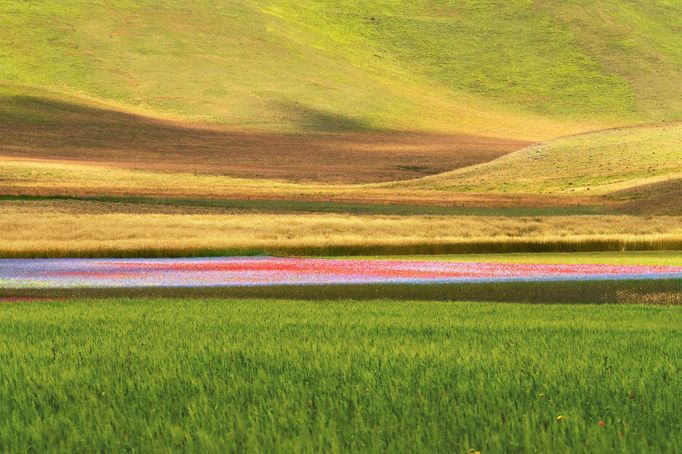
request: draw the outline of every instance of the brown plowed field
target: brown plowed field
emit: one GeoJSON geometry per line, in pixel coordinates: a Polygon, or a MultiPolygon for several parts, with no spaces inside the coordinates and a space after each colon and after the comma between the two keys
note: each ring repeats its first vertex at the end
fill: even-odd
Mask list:
{"type": "Polygon", "coordinates": [[[409,179],[442,172],[491,160],[526,146],[527,142],[504,139],[459,135],[400,132],[370,132],[291,134],[235,131],[162,121],[106,109],[79,106],[58,102],[30,98],[21,100],[22,105],[38,115],[24,118],[0,115],[0,155],[8,157],[51,159],[105,164],[138,169],[207,173],[252,178],[280,179],[299,182],[364,183],[409,179]]]}

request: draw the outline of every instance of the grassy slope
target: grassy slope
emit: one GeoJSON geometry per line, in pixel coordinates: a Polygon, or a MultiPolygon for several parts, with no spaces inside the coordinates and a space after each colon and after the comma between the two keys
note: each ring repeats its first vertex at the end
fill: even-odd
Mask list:
{"type": "MultiPolygon", "coordinates": [[[[675,182],[682,177],[682,122],[607,130],[566,137],[536,144],[489,162],[411,181],[365,186],[350,185],[302,184],[270,180],[189,173],[198,161],[189,162],[187,169],[169,162],[170,169],[152,168],[135,155],[127,155],[126,140],[101,144],[95,139],[109,129],[117,133],[127,131],[141,138],[142,144],[132,148],[163,161],[163,144],[174,144],[191,132],[152,122],[147,130],[137,117],[111,112],[106,115],[99,113],[97,121],[90,124],[87,138],[77,136],[60,143],[60,131],[77,130],[77,123],[90,112],[110,112],[63,101],[63,97],[52,98],[45,91],[35,98],[21,98],[22,89],[4,87],[5,93],[14,93],[0,103],[0,121],[26,126],[35,123],[37,128],[49,124],[47,140],[27,136],[14,143],[10,140],[4,146],[11,155],[30,157],[33,148],[48,156],[52,149],[61,147],[67,150],[87,150],[71,159],[106,156],[107,145],[111,148],[112,163],[55,161],[35,162],[9,157],[0,161],[0,177],[4,192],[36,191],[42,188],[62,188],[65,194],[125,194],[209,195],[236,199],[245,194],[288,197],[301,196],[395,199],[434,197],[435,192],[446,190],[452,195],[438,195],[442,200],[451,199],[454,193],[540,193],[585,197],[610,193],[623,200],[658,197],[657,213],[671,213],[676,203],[666,203],[666,194],[680,194],[675,182]],[[125,165],[149,170],[108,169],[105,164],[118,165],[118,159],[125,165]],[[642,186],[644,190],[631,193],[625,190],[642,186]],[[40,101],[50,98],[52,103],[40,101]]],[[[206,131],[206,139],[218,143],[209,162],[221,162],[218,133],[206,131]]],[[[336,175],[332,170],[325,170],[324,165],[334,166],[336,161],[318,163],[324,175],[336,175]]],[[[353,165],[339,158],[343,169],[353,165]]],[[[196,132],[197,147],[201,145],[202,135],[196,132]]],[[[295,175],[284,167],[283,175],[295,175]]],[[[647,212],[645,205],[634,212],[647,212]]],[[[184,156],[182,148],[175,154],[184,156]]],[[[425,149],[424,153],[436,153],[425,149]]]]}
{"type": "Polygon", "coordinates": [[[243,199],[282,200],[313,200],[322,202],[359,203],[387,202],[410,203],[452,206],[513,206],[522,207],[535,206],[574,205],[588,199],[565,196],[545,196],[466,194],[428,189],[420,190],[407,186],[385,186],[381,184],[368,184],[362,185],[315,183],[292,183],[287,181],[251,178],[235,178],[226,176],[184,172],[169,173],[158,171],[131,170],[84,162],[73,163],[64,161],[36,160],[0,156],[0,191],[5,194],[85,196],[145,196],[162,198],[194,198],[239,200],[243,199]]]}
{"type": "MultiPolygon", "coordinates": [[[[679,214],[680,183],[682,175],[682,123],[670,123],[664,125],[617,129],[567,137],[534,145],[490,162],[415,180],[367,185],[311,183],[306,184],[264,179],[243,178],[182,172],[147,171],[108,167],[100,163],[77,163],[53,161],[32,161],[16,157],[0,158],[0,190],[6,194],[89,196],[149,196],[167,198],[194,197],[199,205],[203,203],[197,198],[240,199],[280,199],[309,200],[309,206],[282,206],[283,210],[292,209],[361,212],[409,213],[406,209],[357,206],[353,203],[404,202],[449,206],[448,210],[458,211],[453,206],[473,207],[536,206],[599,205],[614,203],[620,206],[616,211],[638,214],[679,214]],[[337,201],[338,207],[323,205],[337,201]]],[[[268,202],[254,202],[254,207],[269,209],[268,202]]],[[[33,115],[34,111],[21,110],[24,115],[33,115]]],[[[246,208],[252,205],[246,204],[233,206],[246,208]]],[[[214,207],[217,202],[206,201],[214,207]]]]}
{"type": "Polygon", "coordinates": [[[395,183],[395,187],[411,187],[415,189],[444,189],[454,191],[495,192],[520,192],[602,194],[682,177],[682,123],[672,123],[663,125],[609,130],[562,138],[544,143],[535,144],[491,162],[409,182],[395,183]]]}
{"type": "Polygon", "coordinates": [[[129,107],[236,126],[288,131],[351,130],[398,128],[466,132],[522,138],[546,138],[606,124],[680,118],[682,102],[675,94],[680,80],[682,42],[673,19],[680,14],[680,2],[655,3],[640,1],[624,6],[617,0],[567,5],[558,1],[466,1],[448,5],[431,1],[381,1],[358,0],[351,2],[238,1],[219,3],[198,0],[187,6],[164,0],[140,2],[89,2],[73,0],[55,3],[0,2],[0,52],[5,62],[0,69],[0,79],[13,84],[40,86],[116,101],[129,107]]]}
{"type": "Polygon", "coordinates": [[[0,386],[0,432],[1,451],[53,451],[111,450],[224,452],[229,451],[392,451],[465,452],[471,448],[487,452],[664,452],[681,450],[679,401],[682,315],[679,307],[597,306],[544,306],[388,301],[334,302],[135,299],[0,304],[0,356],[4,377],[0,386]]]}
{"type": "Polygon", "coordinates": [[[114,213],[128,213],[165,212],[179,215],[197,213],[229,214],[238,212],[280,214],[333,213],[360,215],[413,216],[471,216],[494,217],[531,217],[613,214],[617,211],[608,210],[601,206],[591,205],[553,205],[549,203],[545,205],[537,205],[530,203],[517,205],[485,206],[450,204],[435,204],[427,203],[416,205],[407,201],[394,203],[351,201],[280,199],[245,199],[125,196],[80,196],[0,195],[3,211],[10,212],[14,207],[12,202],[29,203],[38,209],[42,207],[60,212],[63,204],[66,208],[72,203],[77,205],[82,203],[82,210],[76,211],[82,213],[101,214],[105,208],[114,213]]]}
{"type": "MultiPolygon", "coordinates": [[[[323,200],[409,200],[466,202],[467,194],[490,193],[490,201],[480,200],[483,205],[502,206],[510,201],[497,200],[495,194],[533,193],[558,195],[566,203],[575,203],[574,197],[587,204],[601,204],[605,200],[593,197],[613,193],[615,199],[623,200],[672,194],[680,191],[670,184],[682,177],[682,123],[671,123],[663,125],[618,129],[567,137],[533,145],[490,162],[415,180],[368,185],[299,184],[281,181],[241,178],[180,172],[169,174],[164,172],[133,170],[81,163],[45,161],[28,161],[15,158],[3,158],[0,162],[0,174],[5,193],[85,195],[155,195],[233,198],[256,197],[319,198],[323,200]],[[660,183],[653,190],[630,193],[624,190],[660,183]]],[[[677,207],[662,200],[658,205],[659,215],[677,207]]],[[[558,199],[543,204],[561,203],[558,199]]]]}

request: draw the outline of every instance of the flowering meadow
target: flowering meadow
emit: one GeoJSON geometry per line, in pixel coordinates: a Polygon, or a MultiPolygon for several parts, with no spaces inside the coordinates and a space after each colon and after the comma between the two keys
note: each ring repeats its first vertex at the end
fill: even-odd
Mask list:
{"type": "Polygon", "coordinates": [[[255,257],[225,257],[219,258],[155,259],[0,259],[0,288],[61,288],[204,287],[230,287],[284,285],[374,284],[417,284],[579,281],[657,279],[682,279],[682,266],[582,264],[545,264],[388,260],[255,257]]]}

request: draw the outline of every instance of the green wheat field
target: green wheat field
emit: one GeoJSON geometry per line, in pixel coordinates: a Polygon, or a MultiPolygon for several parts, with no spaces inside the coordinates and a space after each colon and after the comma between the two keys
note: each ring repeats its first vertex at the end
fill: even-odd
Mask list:
{"type": "Polygon", "coordinates": [[[350,451],[463,452],[677,452],[682,449],[682,414],[679,410],[682,385],[682,314],[678,306],[591,306],[391,301],[351,301],[112,299],[59,301],[5,305],[0,311],[0,402],[0,447],[3,451],[220,452],[346,452],[350,451]]]}

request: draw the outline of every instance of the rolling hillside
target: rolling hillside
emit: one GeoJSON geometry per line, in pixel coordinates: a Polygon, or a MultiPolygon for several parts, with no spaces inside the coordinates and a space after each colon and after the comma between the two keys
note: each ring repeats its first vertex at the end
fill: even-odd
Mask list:
{"type": "Polygon", "coordinates": [[[116,103],[125,109],[240,128],[287,132],[323,132],[385,130],[423,130],[534,140],[618,125],[682,118],[682,34],[679,27],[682,5],[679,1],[592,2],[473,0],[450,2],[421,0],[289,1],[246,0],[177,2],[160,0],[135,2],[66,0],[61,2],[0,2],[0,81],[16,86],[41,87],[116,103]]]}
{"type": "Polygon", "coordinates": [[[39,195],[163,195],[204,197],[395,201],[444,204],[461,203],[491,206],[599,204],[616,201],[633,213],[671,213],[669,200],[679,200],[679,182],[682,175],[682,79],[682,1],[615,1],[592,2],[467,0],[458,2],[390,0],[314,1],[299,2],[254,0],[178,2],[159,0],[137,2],[68,0],[58,3],[0,2],[0,130],[0,185],[5,194],[39,195]]]}
{"type": "MultiPolygon", "coordinates": [[[[682,177],[682,122],[607,130],[567,137],[533,145],[490,162],[413,181],[397,183],[393,186],[461,192],[574,193],[589,195],[611,193],[646,185],[671,181],[682,177]]],[[[660,185],[661,195],[667,193],[660,185]]]]}

